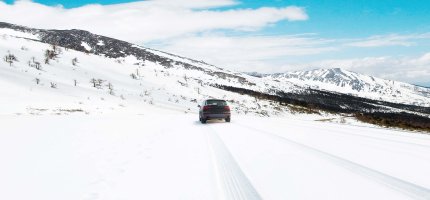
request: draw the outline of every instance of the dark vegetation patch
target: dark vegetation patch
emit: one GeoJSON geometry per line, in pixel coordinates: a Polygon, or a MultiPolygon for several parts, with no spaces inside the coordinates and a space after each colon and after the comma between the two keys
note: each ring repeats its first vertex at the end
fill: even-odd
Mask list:
{"type": "Polygon", "coordinates": [[[400,113],[386,113],[376,112],[374,113],[356,113],[355,116],[357,119],[363,122],[374,124],[386,127],[396,127],[409,130],[417,130],[430,132],[430,119],[425,117],[420,116],[402,112],[400,113]]]}
{"type": "Polygon", "coordinates": [[[256,91],[224,85],[213,85],[213,87],[245,95],[248,95],[260,99],[269,100],[277,102],[281,105],[288,106],[293,112],[304,113],[317,113],[321,111],[332,113],[340,113],[351,114],[360,121],[387,127],[394,127],[411,130],[427,131],[430,132],[430,118],[415,114],[403,112],[394,112],[393,109],[398,109],[416,112],[424,114],[430,114],[430,108],[410,105],[399,104],[374,100],[343,94],[309,89],[300,94],[271,91],[272,94],[268,94],[256,91]]]}

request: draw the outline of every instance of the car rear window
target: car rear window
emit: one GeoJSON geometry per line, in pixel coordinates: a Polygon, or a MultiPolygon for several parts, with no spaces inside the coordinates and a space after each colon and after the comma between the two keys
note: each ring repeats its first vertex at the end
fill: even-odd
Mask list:
{"type": "Polygon", "coordinates": [[[206,105],[212,105],[221,106],[225,106],[227,105],[226,101],[222,100],[207,100],[206,105]]]}

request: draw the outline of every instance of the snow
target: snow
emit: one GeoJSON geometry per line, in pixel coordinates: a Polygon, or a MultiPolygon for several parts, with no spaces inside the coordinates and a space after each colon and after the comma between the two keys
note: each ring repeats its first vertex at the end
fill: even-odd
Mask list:
{"type": "Polygon", "coordinates": [[[4,28],[0,28],[0,36],[7,36],[18,37],[31,39],[38,40],[38,35],[30,33],[23,32],[10,29],[4,28]]]}
{"type": "Polygon", "coordinates": [[[87,44],[89,43],[83,42],[82,41],[81,46],[83,46],[87,51],[91,51],[92,48],[87,44]]]}
{"type": "MultiPolygon", "coordinates": [[[[187,70],[178,66],[166,68],[156,63],[140,61],[133,56],[115,59],[63,49],[59,58],[43,65],[41,71],[27,65],[33,58],[40,62],[44,60],[43,53],[50,45],[17,37],[2,37],[0,41],[0,56],[9,52],[17,56],[19,61],[11,65],[0,61],[0,160],[0,199],[16,200],[29,199],[57,200],[96,199],[267,199],[274,200],[281,199],[430,199],[430,135],[378,128],[339,115],[329,114],[314,115],[292,114],[287,109],[281,110],[272,102],[214,88],[209,84],[217,83],[261,91],[268,87],[276,87],[288,91],[297,89],[294,85],[242,75],[256,85],[241,84],[235,79],[222,79],[198,70],[187,70]],[[212,121],[204,125],[198,122],[197,104],[207,98],[227,98],[232,109],[232,122],[212,121]],[[106,80],[100,88],[94,88],[90,82],[92,78],[106,80]],[[108,82],[113,85],[112,94],[107,87],[108,82]],[[79,59],[75,67],[71,62],[73,58],[79,59]],[[56,83],[58,88],[50,88],[51,83],[56,83]],[[260,117],[264,111],[269,117],[260,117]],[[136,75],[136,79],[130,78],[132,73],[136,75]],[[41,79],[36,85],[35,78],[41,79]]],[[[173,59],[193,64],[207,70],[235,74],[203,63],[153,50],[147,50],[173,59]]],[[[83,42],[83,46],[89,50],[89,46],[83,42]]]]}
{"type": "Polygon", "coordinates": [[[157,112],[150,112],[140,115],[81,115],[59,116],[52,115],[40,116],[0,116],[3,131],[0,135],[0,158],[5,161],[0,167],[0,189],[0,198],[13,200],[18,199],[149,199],[355,199],[428,199],[430,194],[430,176],[427,172],[430,166],[430,137],[426,135],[373,128],[342,125],[286,117],[278,118],[266,118],[238,115],[233,117],[231,123],[212,121],[205,125],[198,123],[196,114],[172,113],[162,109],[157,112]]]}
{"type": "Polygon", "coordinates": [[[353,95],[366,98],[390,102],[415,105],[427,107],[430,106],[430,89],[415,86],[410,84],[378,78],[356,73],[341,69],[337,68],[333,69],[319,69],[307,71],[290,72],[282,74],[277,74],[266,77],[265,79],[277,79],[283,82],[288,82],[307,87],[353,95]]]}
{"type": "MultiPolygon", "coordinates": [[[[10,66],[4,62],[0,62],[0,89],[3,95],[0,96],[0,104],[9,106],[0,106],[0,114],[14,114],[18,115],[35,114],[39,115],[48,114],[71,114],[66,110],[81,110],[80,112],[89,114],[119,112],[138,114],[148,107],[159,107],[186,112],[196,112],[198,103],[207,98],[221,98],[232,100],[230,103],[234,112],[241,113],[257,111],[253,108],[263,107],[259,111],[274,115],[288,114],[287,112],[276,110],[275,105],[268,101],[257,101],[251,97],[222,90],[209,86],[214,83],[239,87],[243,85],[236,79],[219,79],[203,71],[193,70],[187,70],[178,65],[168,69],[156,63],[138,60],[133,56],[117,59],[112,59],[104,57],[61,48],[62,52],[56,60],[52,60],[49,64],[44,64],[44,51],[51,48],[50,45],[22,38],[9,37],[0,39],[0,55],[5,55],[9,52],[15,55],[19,61],[14,63],[10,66]],[[90,82],[92,78],[105,80],[101,88],[94,88],[90,82]],[[28,62],[33,60],[33,56],[36,62],[42,62],[42,70],[28,66],[28,62]],[[111,95],[107,83],[113,84],[113,90],[111,95]],[[72,59],[78,58],[77,66],[72,65],[72,59]],[[50,88],[51,83],[57,84],[57,88],[50,88]],[[131,74],[136,74],[136,79],[131,79],[131,74]],[[37,79],[41,80],[39,84],[35,84],[37,79]]],[[[291,89],[289,84],[282,84],[272,81],[262,81],[254,85],[244,86],[257,91],[263,91],[267,84],[273,84],[285,89],[291,89]]],[[[256,77],[247,77],[251,81],[255,81],[256,77]]],[[[202,67],[206,65],[202,63],[198,64],[202,67]]],[[[209,70],[215,70],[214,66],[209,70]]]]}

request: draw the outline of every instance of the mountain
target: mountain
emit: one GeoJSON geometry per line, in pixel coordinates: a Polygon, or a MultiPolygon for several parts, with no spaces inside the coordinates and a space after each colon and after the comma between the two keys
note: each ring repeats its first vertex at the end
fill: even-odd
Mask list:
{"type": "Polygon", "coordinates": [[[331,69],[318,69],[307,71],[301,71],[281,73],[266,75],[263,77],[280,81],[293,83],[305,87],[309,87],[314,89],[330,91],[353,95],[361,97],[397,103],[408,104],[423,106],[430,106],[430,89],[410,84],[378,78],[349,71],[338,68],[331,69]]]}
{"type": "Polygon", "coordinates": [[[1,63],[0,77],[1,87],[8,95],[1,99],[6,104],[17,104],[3,108],[8,114],[12,110],[18,113],[25,113],[29,110],[56,110],[53,106],[62,109],[81,109],[87,112],[106,112],[111,109],[124,109],[126,103],[135,102],[130,107],[141,108],[137,102],[149,103],[161,107],[167,107],[185,111],[195,110],[197,103],[206,98],[222,98],[231,99],[231,103],[238,113],[248,112],[261,113],[265,115],[279,114],[268,101],[258,102],[253,98],[218,89],[214,85],[234,86],[264,93],[269,93],[274,88],[287,91],[293,91],[297,92],[303,89],[292,84],[280,84],[271,80],[263,81],[248,75],[223,69],[203,62],[144,47],[123,41],[90,33],[82,30],[51,30],[37,29],[6,23],[0,23],[0,53],[2,57],[11,54],[17,57],[18,61],[11,64],[1,63]],[[57,55],[46,64],[46,52],[53,52],[57,55]],[[88,99],[110,99],[114,102],[88,102],[88,99]],[[94,79],[99,80],[100,84],[89,83],[94,79]],[[70,108],[54,104],[60,102],[70,108]],[[35,63],[40,63],[40,69],[35,68],[35,63]],[[47,98],[55,100],[54,102],[46,101],[47,98]],[[77,59],[77,63],[73,64],[73,59],[77,59]],[[55,91],[50,85],[55,84],[55,91]],[[107,86],[110,82],[114,87],[107,86]],[[263,109],[255,110],[258,106],[263,109]],[[109,109],[102,109],[103,105],[109,109]],[[92,103],[88,106],[85,102],[92,103]]]}
{"type": "Polygon", "coordinates": [[[397,83],[390,85],[389,81],[373,78],[375,82],[370,82],[366,76],[352,75],[340,69],[333,69],[321,74],[315,73],[314,77],[323,79],[311,79],[316,86],[318,82],[334,84],[351,87],[347,92],[339,90],[330,90],[305,84],[307,76],[297,72],[297,78],[291,78],[286,74],[263,75],[257,76],[225,69],[196,60],[148,48],[81,30],[51,30],[37,29],[6,23],[0,23],[0,54],[6,62],[0,62],[0,89],[2,93],[1,103],[0,114],[69,114],[73,112],[80,112],[89,114],[127,112],[142,114],[154,109],[166,109],[183,112],[196,112],[198,103],[207,98],[220,98],[228,100],[235,114],[253,114],[263,116],[271,116],[290,115],[294,113],[312,113],[322,116],[343,114],[358,118],[365,116],[366,120],[384,119],[384,123],[396,125],[401,122],[409,127],[422,128],[430,126],[428,100],[428,94],[424,88],[421,96],[413,88],[391,89],[402,93],[401,98],[384,98],[389,91],[386,87],[395,87],[397,83]],[[375,96],[354,95],[354,91],[368,91],[367,83],[382,87],[376,93],[366,92],[375,96]],[[407,99],[405,94],[410,95],[411,99],[407,99]]]}

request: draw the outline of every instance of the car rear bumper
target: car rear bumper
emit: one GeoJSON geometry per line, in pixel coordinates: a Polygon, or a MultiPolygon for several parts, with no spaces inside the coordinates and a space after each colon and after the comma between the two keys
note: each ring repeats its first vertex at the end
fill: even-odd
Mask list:
{"type": "Polygon", "coordinates": [[[214,114],[206,113],[208,114],[203,114],[203,118],[206,119],[222,119],[229,118],[231,114],[230,113],[214,114]]]}

